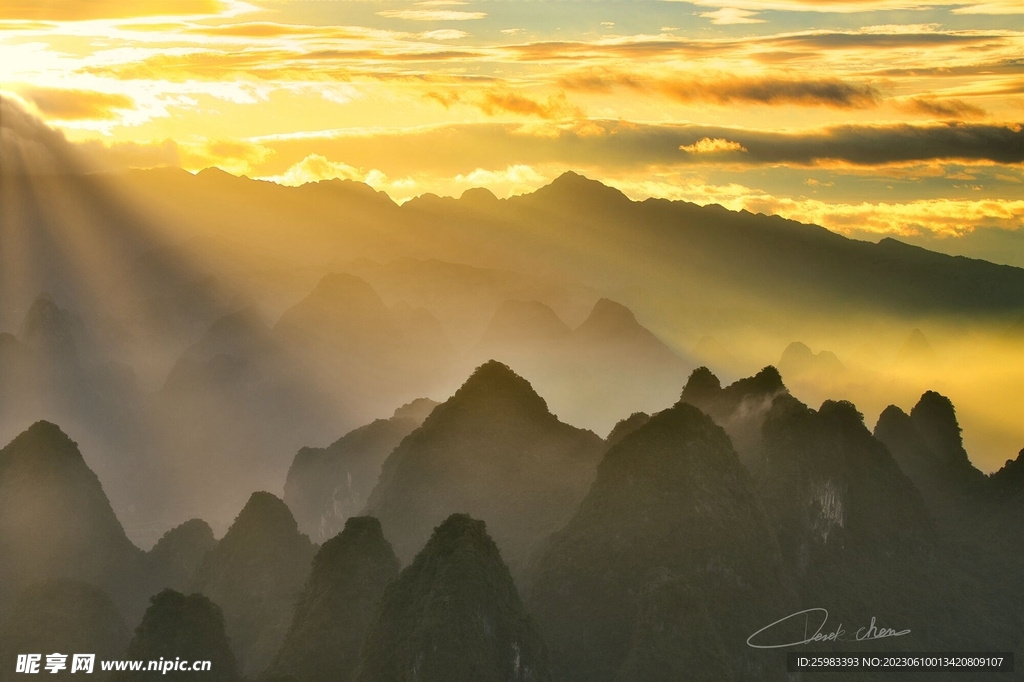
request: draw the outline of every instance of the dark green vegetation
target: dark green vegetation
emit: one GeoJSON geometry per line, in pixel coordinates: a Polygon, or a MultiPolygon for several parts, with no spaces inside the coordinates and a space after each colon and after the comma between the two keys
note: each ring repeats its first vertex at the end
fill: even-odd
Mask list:
{"type": "Polygon", "coordinates": [[[760,448],[761,432],[765,416],[774,398],[788,392],[777,369],[769,365],[752,377],[743,378],[723,388],[717,376],[705,367],[697,368],[690,376],[682,392],[681,401],[694,405],[709,415],[727,431],[743,463],[752,472],[760,459],[760,448]]]}
{"type": "Polygon", "coordinates": [[[357,515],[364,507],[379,477],[382,464],[395,447],[410,433],[420,426],[436,404],[428,399],[419,399],[398,409],[390,419],[381,419],[353,430],[326,448],[303,448],[296,455],[289,470],[284,489],[284,499],[294,514],[301,530],[317,541],[327,540],[341,531],[347,518],[357,515]]]}
{"type": "MultiPolygon", "coordinates": [[[[813,651],[1013,651],[1022,635],[1024,452],[990,477],[979,473],[966,456],[953,403],[939,393],[926,392],[909,414],[890,406],[872,434],[852,403],[827,400],[815,411],[792,396],[773,367],[724,387],[706,367],[693,371],[677,405],[650,415],[639,411],[620,421],[605,440],[560,422],[526,380],[496,361],[480,366],[450,400],[440,405],[419,400],[345,437],[301,464],[310,470],[288,484],[309,492],[325,477],[324,490],[394,444],[368,505],[381,519],[345,513],[345,529],[318,549],[302,534],[286,503],[266,492],[254,493],[220,542],[202,520],[193,519],[169,531],[145,554],[128,542],[97,480],[74,444],[54,425],[39,422],[0,451],[0,541],[7,588],[0,646],[6,676],[16,652],[97,652],[99,659],[210,659],[216,680],[419,682],[669,682],[681,679],[730,682],[784,679],[784,651],[750,648],[747,638],[773,621],[808,607],[829,610],[825,634],[842,625],[847,639],[871,624],[910,631],[899,638],[800,645],[813,651]],[[412,558],[403,572],[390,541],[412,558]],[[729,430],[746,445],[746,462],[735,451],[729,430]],[[34,529],[43,529],[61,542],[40,543],[34,529]],[[141,621],[127,650],[128,629],[141,621]],[[423,525],[446,514],[432,531],[423,525]]],[[[805,624],[791,622],[764,636],[769,641],[799,641],[805,624]]],[[[874,679],[846,673],[812,679],[874,679]]],[[[194,679],[198,673],[171,673],[166,679],[194,679]]]]}
{"type": "Polygon", "coordinates": [[[550,648],[557,680],[596,682],[635,678],[661,658],[670,669],[677,669],[699,660],[705,672],[714,679],[773,679],[781,677],[778,657],[758,656],[744,643],[748,635],[786,613],[798,603],[785,570],[780,550],[748,473],[741,464],[724,430],[691,404],[681,403],[654,416],[610,449],[598,469],[596,481],[571,522],[552,536],[530,572],[529,606],[538,619],[550,648]],[[663,589],[672,598],[695,606],[688,614],[667,614],[651,601],[663,589]],[[683,642],[653,641],[639,634],[643,629],[656,630],[662,627],[675,628],[688,637],[683,642]],[[714,654],[721,648],[728,656],[714,654]]]}
{"type": "Polygon", "coordinates": [[[367,640],[357,680],[363,682],[547,682],[551,679],[545,647],[536,626],[525,612],[514,582],[495,544],[487,534],[484,522],[456,513],[439,525],[423,549],[384,594],[379,614],[367,640]]]}
{"type": "Polygon", "coordinates": [[[248,676],[260,672],[272,662],[288,629],[294,603],[309,573],[314,547],[307,537],[299,532],[292,514],[281,500],[267,492],[255,492],[250,498],[223,539],[207,554],[189,584],[189,591],[201,592],[223,609],[227,634],[241,671],[248,676]]]}
{"type": "Polygon", "coordinates": [[[484,520],[512,570],[517,572],[539,541],[565,523],[590,486],[603,444],[595,434],[561,423],[527,381],[501,363],[491,361],[479,367],[449,400],[435,408],[420,428],[407,437],[385,461],[379,482],[371,495],[366,511],[379,518],[400,559],[410,560],[428,539],[433,528],[452,513],[464,512],[484,520]]]}
{"type": "Polygon", "coordinates": [[[109,502],[97,477],[86,464],[76,444],[55,425],[39,421],[0,450],[0,611],[20,590],[31,582],[53,578],[70,578],[103,586],[120,600],[129,598],[122,581],[140,552],[128,539],[109,502]]]}
{"type": "Polygon", "coordinates": [[[124,655],[125,659],[142,661],[177,660],[210,662],[210,671],[188,672],[171,671],[167,673],[148,671],[114,673],[111,678],[120,682],[148,682],[156,680],[180,681],[201,679],[217,682],[240,682],[241,678],[225,632],[224,621],[220,608],[201,594],[185,595],[168,589],[154,596],[124,655]]]}
{"type": "Polygon", "coordinates": [[[956,650],[967,642],[1008,650],[1011,628],[994,616],[990,605],[984,603],[984,586],[970,572],[935,526],[920,493],[902,471],[888,449],[868,431],[854,405],[826,400],[816,412],[787,394],[775,399],[764,426],[764,453],[756,477],[759,492],[805,606],[824,605],[846,623],[869,624],[873,616],[888,626],[911,629],[907,636],[872,643],[873,650],[956,650]]]}
{"type": "Polygon", "coordinates": [[[875,436],[887,446],[901,467],[921,492],[933,515],[943,520],[960,515],[973,497],[977,496],[986,484],[986,477],[972,465],[963,446],[960,428],[950,399],[930,390],[924,394],[908,415],[896,406],[890,406],[881,414],[874,430],[875,436]]]}
{"type": "MultiPolygon", "coordinates": [[[[43,654],[40,669],[45,663],[45,655],[56,652],[67,655],[66,669],[55,674],[42,670],[40,674],[61,679],[75,679],[84,673],[78,672],[71,678],[72,654],[96,654],[97,660],[119,657],[128,643],[130,631],[116,607],[102,590],[89,584],[71,580],[51,580],[34,584],[22,591],[11,607],[0,613],[0,680],[6,682],[25,677],[15,674],[17,655],[29,653],[43,654]]],[[[97,666],[90,678],[107,679],[97,666]]]]}
{"type": "Polygon", "coordinates": [[[317,682],[324,680],[347,682],[352,679],[366,635],[376,616],[381,597],[387,586],[398,574],[400,565],[389,543],[384,539],[379,521],[371,517],[352,517],[347,520],[343,531],[323,545],[314,559],[310,576],[296,606],[291,626],[280,650],[268,673],[269,677],[291,677],[300,682],[317,682]]]}
{"type": "MultiPolygon", "coordinates": [[[[212,531],[207,523],[199,519],[192,519],[166,532],[151,550],[137,558],[131,567],[129,580],[133,583],[133,593],[144,597],[157,594],[165,589],[183,591],[205,556],[216,544],[212,531]]],[[[148,603],[139,598],[133,605],[134,609],[126,612],[131,622],[137,622],[148,603]]]]}

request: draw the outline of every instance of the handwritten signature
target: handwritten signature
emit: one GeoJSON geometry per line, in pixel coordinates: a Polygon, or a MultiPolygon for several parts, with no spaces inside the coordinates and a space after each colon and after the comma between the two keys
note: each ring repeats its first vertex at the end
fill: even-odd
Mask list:
{"type": "Polygon", "coordinates": [[[876,617],[871,618],[870,625],[859,628],[849,637],[841,622],[838,627],[830,631],[825,631],[829,615],[825,608],[809,608],[786,616],[758,630],[747,639],[748,646],[761,649],[769,649],[784,648],[818,642],[861,642],[907,635],[912,631],[908,629],[902,630],[876,626],[876,617]],[[771,643],[771,632],[773,628],[778,629],[781,624],[786,623],[788,628],[792,627],[790,621],[803,617],[804,629],[804,638],[797,641],[782,643],[771,643]],[[820,619],[815,630],[812,625],[820,619]]]}

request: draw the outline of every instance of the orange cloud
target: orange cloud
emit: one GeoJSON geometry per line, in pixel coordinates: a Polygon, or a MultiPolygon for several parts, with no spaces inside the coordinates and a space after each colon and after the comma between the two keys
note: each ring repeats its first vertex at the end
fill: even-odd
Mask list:
{"type": "Polygon", "coordinates": [[[916,113],[920,113],[931,116],[952,119],[980,118],[985,116],[986,112],[981,108],[957,99],[939,99],[923,97],[909,98],[900,105],[904,109],[916,113]]]}
{"type": "Polygon", "coordinates": [[[604,69],[592,69],[563,76],[559,82],[568,89],[596,92],[608,92],[618,86],[639,91],[653,91],[683,102],[703,101],[721,104],[737,102],[760,104],[794,104],[806,106],[828,106],[840,108],[862,108],[875,106],[882,96],[873,86],[849,83],[833,78],[808,78],[773,76],[758,76],[738,77],[729,75],[679,74],[670,77],[658,76],[647,77],[643,75],[604,69]]]}
{"type": "Polygon", "coordinates": [[[46,88],[29,88],[20,90],[20,94],[29,101],[47,118],[64,121],[81,120],[112,120],[118,116],[118,111],[133,109],[135,104],[133,99],[124,95],[82,90],[46,88]]]}
{"type": "Polygon", "coordinates": [[[174,15],[205,15],[221,13],[226,6],[218,0],[5,0],[0,6],[0,19],[70,21],[79,21],[101,19],[119,19],[139,17],[174,15]]]}
{"type": "Polygon", "coordinates": [[[482,100],[475,104],[486,114],[492,116],[502,112],[506,112],[537,117],[548,120],[572,118],[583,116],[581,110],[569,102],[564,93],[560,93],[548,97],[546,101],[535,100],[511,91],[486,91],[482,100]]]}

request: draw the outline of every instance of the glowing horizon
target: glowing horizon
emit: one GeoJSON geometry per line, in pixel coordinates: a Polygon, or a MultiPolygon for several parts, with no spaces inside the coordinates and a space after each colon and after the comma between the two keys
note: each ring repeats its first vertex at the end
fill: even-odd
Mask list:
{"type": "Polygon", "coordinates": [[[393,1],[389,0],[192,0],[183,3],[74,0],[60,3],[8,2],[0,12],[0,89],[83,148],[101,169],[174,166],[193,172],[209,167],[289,185],[339,177],[364,182],[401,202],[424,193],[457,196],[468,187],[485,186],[501,197],[533,191],[572,169],[618,188],[634,199],[661,197],[776,214],[870,240],[892,235],[960,253],[970,240],[1019,245],[1024,225],[1024,156],[1019,112],[1024,109],[1024,7],[1008,0],[924,3],[915,0],[675,2],[526,3],[500,0],[393,1]]]}

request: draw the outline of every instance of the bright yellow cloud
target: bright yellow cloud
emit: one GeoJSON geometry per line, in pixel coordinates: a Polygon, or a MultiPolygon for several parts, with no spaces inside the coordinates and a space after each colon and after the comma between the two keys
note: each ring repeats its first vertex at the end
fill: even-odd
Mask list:
{"type": "Polygon", "coordinates": [[[692,154],[709,154],[735,152],[747,152],[748,150],[739,143],[721,138],[711,138],[705,137],[694,143],[689,145],[680,145],[679,150],[692,154]]]}
{"type": "Polygon", "coordinates": [[[120,19],[141,17],[183,15],[208,15],[220,13],[226,9],[226,5],[218,0],[5,0],[0,5],[0,19],[70,21],[78,21],[102,19],[120,19]]]}

